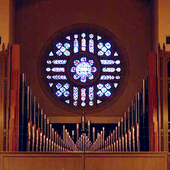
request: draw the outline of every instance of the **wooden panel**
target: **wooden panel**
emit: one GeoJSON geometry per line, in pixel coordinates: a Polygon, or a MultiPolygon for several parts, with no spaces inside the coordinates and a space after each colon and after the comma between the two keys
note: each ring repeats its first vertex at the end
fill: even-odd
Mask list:
{"type": "Polygon", "coordinates": [[[82,161],[82,154],[74,153],[57,153],[59,154],[53,153],[48,153],[38,154],[34,153],[22,154],[17,153],[15,154],[2,154],[1,157],[1,170],[49,170],[47,169],[54,170],[83,170],[82,161]]]}
{"type": "Polygon", "coordinates": [[[98,152],[86,152],[85,154],[81,152],[57,152],[53,153],[51,152],[47,153],[33,152],[0,152],[0,170],[57,170],[168,170],[166,166],[170,164],[170,155],[166,152],[139,152],[137,153],[133,152],[128,153],[126,152],[122,153],[118,152],[116,153],[102,152],[104,153],[98,152]]]}
{"type": "Polygon", "coordinates": [[[120,153],[115,154],[117,153],[112,154],[106,153],[100,153],[86,154],[86,158],[85,163],[86,170],[167,170],[167,157],[165,154],[147,153],[146,152],[144,153],[120,153]]]}

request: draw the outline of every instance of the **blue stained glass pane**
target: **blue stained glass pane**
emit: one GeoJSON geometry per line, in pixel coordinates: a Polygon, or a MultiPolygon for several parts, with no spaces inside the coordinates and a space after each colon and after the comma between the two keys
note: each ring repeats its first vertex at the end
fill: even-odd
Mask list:
{"type": "Polygon", "coordinates": [[[97,88],[100,89],[103,87],[103,83],[102,85],[101,83],[97,85],[97,88]]]}
{"type": "Polygon", "coordinates": [[[83,33],[80,35],[84,38],[86,35],[87,34],[83,33]]]}
{"type": "Polygon", "coordinates": [[[65,68],[63,67],[54,67],[53,69],[52,67],[52,72],[65,72],[65,68]]]}
{"type": "Polygon", "coordinates": [[[97,46],[100,50],[103,46],[103,43],[101,42],[100,43],[99,42],[97,46]]]}
{"type": "Polygon", "coordinates": [[[94,53],[94,40],[90,39],[89,42],[89,52],[94,53]]]}
{"type": "Polygon", "coordinates": [[[70,86],[67,82],[65,85],[64,83],[64,88],[69,89],[70,86]]]}
{"type": "Polygon", "coordinates": [[[120,79],[120,76],[116,76],[116,79],[120,79]]]}
{"type": "Polygon", "coordinates": [[[87,58],[86,57],[83,57],[79,60],[83,62],[87,61],[87,58]]]}
{"type": "Polygon", "coordinates": [[[117,65],[120,64],[120,60],[116,60],[116,62],[115,62],[117,65]]]}
{"type": "Polygon", "coordinates": [[[101,36],[97,36],[97,40],[99,40],[103,38],[101,36]]]}
{"type": "Polygon", "coordinates": [[[82,102],[81,105],[82,106],[84,107],[86,104],[85,102],[82,102]]]}
{"type": "Polygon", "coordinates": [[[64,75],[54,75],[51,77],[55,80],[67,80],[67,77],[64,75]]]}
{"type": "Polygon", "coordinates": [[[91,80],[95,77],[91,74],[88,75],[89,80],[91,80]]]}
{"type": "Polygon", "coordinates": [[[90,87],[89,90],[89,100],[93,100],[94,98],[94,87],[90,87]]]}
{"type": "Polygon", "coordinates": [[[54,83],[49,83],[49,85],[52,89],[53,84],[54,83]]]}
{"type": "Polygon", "coordinates": [[[60,89],[62,87],[61,83],[57,83],[56,86],[57,89],[60,89]]]}
{"type": "Polygon", "coordinates": [[[66,39],[69,40],[70,40],[70,36],[67,36],[66,39]]]}
{"type": "Polygon", "coordinates": [[[74,100],[78,100],[78,88],[77,87],[73,87],[73,98],[74,100]]]}
{"type": "Polygon", "coordinates": [[[100,80],[113,80],[115,77],[112,75],[102,75],[100,78],[100,80]]]}
{"type": "Polygon", "coordinates": [[[62,45],[63,44],[59,42],[59,43],[56,44],[56,46],[59,50],[60,49],[62,45]]]}
{"type": "Polygon", "coordinates": [[[90,60],[88,61],[91,66],[95,63],[94,62],[93,60],[90,60]]]}
{"type": "Polygon", "coordinates": [[[59,98],[62,94],[59,90],[56,92],[56,94],[59,98]]]}
{"type": "Polygon", "coordinates": [[[101,64],[104,65],[110,65],[114,64],[114,60],[100,60],[101,64]]]}
{"type": "Polygon", "coordinates": [[[64,94],[65,97],[68,97],[70,94],[69,90],[68,92],[67,90],[64,94]]]}
{"type": "Polygon", "coordinates": [[[94,38],[94,34],[89,34],[89,38],[92,38],[90,39],[94,38]]]}
{"type": "Polygon", "coordinates": [[[53,60],[52,63],[55,64],[62,64],[62,65],[67,63],[67,60],[53,60]]]}
{"type": "Polygon", "coordinates": [[[106,85],[105,83],[105,87],[108,89],[111,89],[111,85],[108,83],[106,85]]]}
{"type": "Polygon", "coordinates": [[[61,54],[63,53],[59,50],[55,53],[59,56],[63,55],[61,54]]]}
{"type": "Polygon", "coordinates": [[[106,67],[105,67],[101,69],[103,70],[101,71],[106,72],[115,72],[115,68],[111,67],[112,68],[106,67]]]}
{"type": "Polygon", "coordinates": [[[48,67],[47,69],[46,67],[46,71],[49,72],[52,70],[48,67]]]}
{"type": "Polygon", "coordinates": [[[81,62],[79,60],[74,60],[74,65],[76,66],[81,62]]]}
{"type": "Polygon", "coordinates": [[[119,72],[121,71],[121,68],[117,68],[116,71],[119,72]]]}
{"type": "Polygon", "coordinates": [[[97,94],[100,98],[101,97],[103,96],[103,93],[100,91],[98,91],[97,94]]]}
{"type": "Polygon", "coordinates": [[[70,71],[74,73],[75,71],[76,73],[76,68],[74,67],[72,67],[70,71]]]}
{"type": "Polygon", "coordinates": [[[51,64],[53,62],[51,60],[47,60],[47,64],[51,64]]]}
{"type": "Polygon", "coordinates": [[[107,91],[108,90],[104,87],[101,89],[102,93],[106,93],[107,91]]]}
{"type": "Polygon", "coordinates": [[[111,55],[111,51],[109,50],[107,50],[105,54],[106,56],[110,56],[111,55]]]}
{"type": "Polygon", "coordinates": [[[66,50],[66,49],[63,45],[60,49],[61,52],[65,52],[66,50]]]}
{"type": "Polygon", "coordinates": [[[118,56],[118,54],[115,50],[114,56],[118,56]]]}
{"type": "Polygon", "coordinates": [[[54,56],[53,52],[51,51],[49,54],[49,56],[54,56]]]}
{"type": "Polygon", "coordinates": [[[111,44],[108,42],[104,45],[108,48],[106,49],[110,49],[111,48],[111,44]]]}
{"type": "Polygon", "coordinates": [[[77,106],[78,104],[77,100],[76,102],[75,100],[73,103],[74,106],[77,106]]]}
{"type": "Polygon", "coordinates": [[[110,97],[111,96],[111,92],[109,91],[108,90],[105,94],[106,97],[110,97]]]}
{"type": "Polygon", "coordinates": [[[100,56],[104,55],[104,52],[100,50],[99,52],[98,50],[98,56],[100,56]]]}
{"type": "Polygon", "coordinates": [[[70,104],[70,100],[65,100],[65,103],[70,104]]]}
{"type": "Polygon", "coordinates": [[[65,43],[64,45],[66,49],[69,49],[70,48],[70,44],[69,43],[65,43]]]}
{"type": "Polygon", "coordinates": [[[114,83],[114,87],[117,88],[118,84],[119,83],[114,83]]]}
{"type": "Polygon", "coordinates": [[[67,49],[64,53],[65,56],[70,56],[70,53],[67,49]]]}
{"type": "Polygon", "coordinates": [[[77,53],[79,51],[78,48],[79,47],[78,40],[76,38],[74,41],[74,53],[77,53]]]}
{"type": "Polygon", "coordinates": [[[90,101],[89,104],[91,106],[95,105],[94,104],[93,101],[90,101]]]}
{"type": "Polygon", "coordinates": [[[72,77],[76,80],[80,78],[81,77],[77,74],[76,74],[72,77]]]}
{"type": "Polygon", "coordinates": [[[81,47],[82,51],[85,51],[86,49],[86,40],[83,38],[81,41],[81,47]]]}
{"type": "Polygon", "coordinates": [[[49,75],[47,75],[47,79],[49,79],[50,81],[51,77],[50,75],[49,75]]]}
{"type": "Polygon", "coordinates": [[[66,90],[64,87],[61,87],[60,90],[63,94],[66,90]]]}
{"type": "Polygon", "coordinates": [[[104,52],[108,51],[107,50],[107,49],[104,45],[104,48],[103,46],[101,50],[104,52]]]}
{"type": "Polygon", "coordinates": [[[103,102],[99,100],[98,101],[97,99],[97,104],[99,104],[103,102]]]}
{"type": "Polygon", "coordinates": [[[75,34],[74,37],[76,40],[78,38],[78,34],[75,34]]]}

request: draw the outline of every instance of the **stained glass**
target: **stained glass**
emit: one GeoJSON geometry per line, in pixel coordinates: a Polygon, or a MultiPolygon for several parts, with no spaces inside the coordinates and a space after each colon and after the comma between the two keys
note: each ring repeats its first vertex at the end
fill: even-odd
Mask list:
{"type": "Polygon", "coordinates": [[[76,38],[74,41],[74,53],[77,53],[79,51],[79,47],[78,40],[76,38]]]}
{"type": "Polygon", "coordinates": [[[100,43],[99,42],[97,46],[100,50],[103,46],[103,43],[101,42],[100,43]]]}
{"type": "Polygon", "coordinates": [[[47,69],[46,67],[46,71],[49,72],[52,70],[48,67],[47,69]]]}
{"type": "Polygon", "coordinates": [[[57,89],[60,89],[62,87],[61,83],[57,83],[56,86],[57,89]]]}
{"type": "MultiPolygon", "coordinates": [[[[121,66],[117,66],[121,63],[120,59],[113,60],[112,57],[116,57],[119,56],[119,51],[113,51],[117,47],[113,48],[113,44],[109,42],[106,36],[103,41],[103,37],[97,34],[82,32],[80,31],[79,33],[75,33],[61,38],[60,41],[53,45],[57,47],[55,51],[51,51],[47,53],[48,60],[46,60],[46,65],[45,70],[49,75],[45,76],[48,80],[49,89],[50,88],[56,87],[55,90],[56,97],[62,97],[62,101],[67,104],[72,105],[76,107],[84,107],[87,105],[91,107],[95,105],[96,103],[99,104],[106,100],[106,97],[110,97],[114,91],[113,92],[113,88],[118,88],[118,80],[121,78],[119,72],[122,72],[121,66]],[[73,79],[80,82],[82,86],[76,87],[75,83],[79,83],[71,80],[73,79]],[[67,74],[69,77],[69,84],[67,81],[67,74]],[[93,87],[90,83],[94,84],[93,87]],[[71,50],[73,49],[73,55],[71,50]],[[97,54],[97,58],[94,56],[97,54]],[[100,63],[98,66],[98,60],[100,63]],[[51,61],[51,56],[53,58],[51,61]],[[96,79],[98,83],[95,82],[96,79]],[[75,53],[79,53],[75,55],[75,53]],[[86,52],[87,50],[87,56],[86,52]]],[[[55,50],[53,47],[51,49],[55,50]]]]}
{"type": "Polygon", "coordinates": [[[56,44],[56,46],[59,50],[60,49],[62,45],[63,44],[59,42],[59,43],[56,44]]]}
{"type": "Polygon", "coordinates": [[[114,87],[117,88],[118,84],[119,83],[114,83],[114,87]]]}
{"type": "Polygon", "coordinates": [[[97,36],[97,40],[99,40],[103,38],[101,36],[97,36]]]}
{"type": "Polygon", "coordinates": [[[67,77],[64,75],[54,75],[51,77],[55,80],[67,80],[67,77]]]}
{"type": "Polygon", "coordinates": [[[117,68],[116,71],[119,72],[121,71],[121,68],[117,68]]]}
{"type": "Polygon", "coordinates": [[[57,96],[60,97],[62,96],[62,92],[60,92],[59,89],[56,93],[57,96]]]}
{"type": "Polygon", "coordinates": [[[111,67],[112,68],[106,67],[105,67],[101,69],[103,70],[101,71],[106,72],[115,72],[115,68],[111,67]]]}
{"type": "Polygon", "coordinates": [[[93,39],[94,38],[94,34],[90,34],[89,37],[89,38],[93,39]]]}
{"type": "Polygon", "coordinates": [[[65,43],[64,45],[66,49],[69,49],[70,48],[70,44],[69,43],[65,43]]]}
{"type": "Polygon", "coordinates": [[[89,100],[93,100],[94,98],[94,87],[89,87],[89,100]]]}
{"type": "Polygon", "coordinates": [[[50,64],[48,65],[52,64],[52,61],[51,60],[47,60],[47,64],[50,64]]]}
{"type": "Polygon", "coordinates": [[[73,87],[73,98],[74,100],[78,100],[78,87],[73,87]]]}
{"type": "Polygon", "coordinates": [[[70,36],[67,36],[66,39],[69,40],[71,39],[70,36]]]}
{"type": "Polygon", "coordinates": [[[81,105],[84,107],[86,104],[85,102],[86,98],[86,89],[85,88],[81,88],[81,101],[82,101],[81,105]]]}
{"type": "Polygon", "coordinates": [[[116,79],[120,79],[120,76],[116,76],[116,79]]]}
{"type": "Polygon", "coordinates": [[[97,72],[97,68],[96,67],[92,67],[92,65],[94,62],[94,61],[92,62],[92,60],[87,61],[87,58],[85,57],[81,57],[80,61],[78,60],[74,60],[74,67],[72,67],[70,71],[74,73],[75,73],[73,77],[76,80],[80,78],[80,80],[83,84],[84,83],[88,80],[86,79],[92,80],[94,78],[93,73],[97,72]]]}
{"type": "Polygon", "coordinates": [[[66,83],[66,85],[65,83],[63,87],[66,89],[69,89],[70,85],[69,83],[66,83]]]}
{"type": "Polygon", "coordinates": [[[106,49],[110,49],[111,48],[111,44],[108,42],[104,45],[108,48],[106,49]]]}
{"type": "Polygon", "coordinates": [[[53,60],[52,63],[55,64],[62,64],[62,65],[67,63],[67,60],[53,60]]]}
{"type": "Polygon", "coordinates": [[[54,56],[53,52],[51,51],[49,54],[49,56],[54,56]]]}
{"type": "Polygon", "coordinates": [[[65,103],[70,104],[70,100],[65,100],[65,103]]]}
{"type": "Polygon", "coordinates": [[[99,104],[103,102],[101,100],[97,100],[97,104],[99,104]]]}
{"type": "Polygon", "coordinates": [[[63,53],[59,50],[55,53],[59,56],[63,55],[61,54],[63,53]]]}
{"type": "Polygon", "coordinates": [[[116,62],[115,62],[117,65],[120,64],[120,60],[116,60],[116,62]]]}
{"type": "Polygon", "coordinates": [[[106,56],[110,56],[111,55],[111,51],[109,50],[107,50],[105,54],[106,56]]]}
{"type": "Polygon", "coordinates": [[[53,84],[54,83],[49,83],[49,85],[52,89],[53,84]]]}
{"type": "Polygon", "coordinates": [[[114,56],[118,56],[118,54],[115,50],[114,56]]]}
{"type": "Polygon", "coordinates": [[[100,78],[100,80],[113,80],[115,77],[112,75],[102,75],[100,78]]]}
{"type": "Polygon", "coordinates": [[[50,75],[49,75],[47,75],[47,79],[49,79],[50,81],[51,77],[50,75]]]}
{"type": "Polygon", "coordinates": [[[115,63],[114,60],[100,60],[101,64],[106,65],[111,65],[115,63]]]}
{"type": "Polygon", "coordinates": [[[52,67],[52,72],[65,72],[65,68],[63,67],[54,67],[53,69],[52,67]]]}
{"type": "Polygon", "coordinates": [[[65,56],[70,56],[70,53],[67,49],[64,53],[65,56]]]}
{"type": "Polygon", "coordinates": [[[98,56],[100,56],[104,55],[104,52],[100,50],[99,52],[98,50],[98,56]]]}

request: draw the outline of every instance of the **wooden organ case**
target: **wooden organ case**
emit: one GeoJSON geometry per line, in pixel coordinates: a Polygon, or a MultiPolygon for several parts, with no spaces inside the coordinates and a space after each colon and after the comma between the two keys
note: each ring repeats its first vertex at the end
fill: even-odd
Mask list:
{"type": "Polygon", "coordinates": [[[168,106],[170,105],[169,90],[170,65],[169,63],[170,53],[165,51],[165,47],[159,49],[158,55],[151,53],[149,55],[149,65],[147,78],[141,81],[141,89],[138,93],[134,94],[134,97],[126,111],[117,123],[115,124],[113,129],[108,129],[100,124],[98,130],[90,120],[87,121],[85,116],[80,117],[82,123],[75,123],[73,129],[67,129],[67,125],[62,124],[62,129],[57,129],[58,126],[51,123],[47,115],[40,106],[40,104],[32,93],[31,88],[26,82],[26,75],[20,72],[20,49],[19,45],[14,45],[5,49],[4,45],[0,55],[0,108],[1,113],[0,120],[1,125],[0,128],[0,170],[37,170],[46,169],[69,170],[87,170],[119,170],[123,169],[128,170],[157,170],[169,168],[169,147],[170,143],[169,136],[169,121],[170,119],[168,106]]]}

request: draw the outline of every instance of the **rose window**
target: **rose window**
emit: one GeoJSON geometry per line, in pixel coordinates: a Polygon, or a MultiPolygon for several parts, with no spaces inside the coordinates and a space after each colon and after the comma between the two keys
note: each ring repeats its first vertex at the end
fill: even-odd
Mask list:
{"type": "Polygon", "coordinates": [[[44,53],[45,57],[41,61],[41,66],[44,70],[44,72],[41,72],[41,79],[46,86],[45,91],[58,103],[62,103],[70,108],[82,108],[83,110],[91,108],[96,108],[101,105],[101,106],[116,98],[118,95],[124,80],[127,74],[127,66],[125,57],[123,52],[119,48],[118,44],[115,37],[109,32],[104,29],[97,29],[97,27],[93,26],[88,27],[74,26],[73,31],[72,28],[61,30],[46,49],[44,53]]]}

